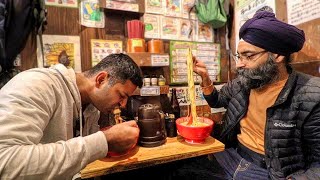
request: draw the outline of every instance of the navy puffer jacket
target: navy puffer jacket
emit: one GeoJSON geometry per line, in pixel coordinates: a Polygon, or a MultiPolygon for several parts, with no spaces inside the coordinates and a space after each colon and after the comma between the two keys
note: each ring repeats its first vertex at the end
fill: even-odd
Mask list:
{"type": "MultiPolygon", "coordinates": [[[[287,178],[296,179],[320,179],[320,78],[311,76],[305,74],[292,71],[284,87],[281,91],[274,105],[270,107],[266,110],[267,115],[265,131],[265,157],[266,163],[269,173],[270,179],[283,179],[287,178]]],[[[218,132],[219,126],[215,128],[215,137],[225,143],[226,147],[235,147],[238,142],[237,135],[240,131],[240,121],[247,111],[248,106],[249,92],[243,89],[238,79],[235,79],[227,84],[219,91],[214,91],[211,95],[205,96],[207,101],[210,106],[215,108],[224,106],[227,110],[223,121],[220,126],[221,132],[218,132]]]]}

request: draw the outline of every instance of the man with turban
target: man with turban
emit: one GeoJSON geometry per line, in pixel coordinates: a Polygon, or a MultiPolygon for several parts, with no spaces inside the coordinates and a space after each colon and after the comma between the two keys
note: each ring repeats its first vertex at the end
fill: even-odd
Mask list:
{"type": "MultiPolygon", "coordinates": [[[[212,175],[211,179],[249,179],[320,179],[320,79],[309,75],[294,71],[290,65],[290,55],[301,50],[305,41],[304,32],[296,27],[278,20],[272,12],[259,11],[241,27],[239,34],[240,38],[235,58],[238,77],[224,85],[219,92],[214,87],[210,79],[205,65],[200,61],[196,60],[194,69],[202,78],[201,86],[206,100],[212,108],[225,107],[227,110],[221,124],[216,124],[213,135],[227,145],[225,151],[214,154],[214,159],[209,162],[200,162],[197,158],[197,165],[194,169],[204,169],[204,164],[216,168],[220,165],[223,170],[220,176],[212,175]],[[218,125],[222,131],[218,133],[218,125]]],[[[197,176],[195,170],[187,172],[189,177],[197,176]]],[[[180,167],[180,172],[187,168],[192,169],[189,164],[180,167]]]]}

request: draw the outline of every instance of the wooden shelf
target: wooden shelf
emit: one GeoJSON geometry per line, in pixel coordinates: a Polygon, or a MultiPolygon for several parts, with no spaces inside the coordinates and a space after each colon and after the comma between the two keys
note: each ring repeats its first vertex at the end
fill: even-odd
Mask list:
{"type": "Polygon", "coordinates": [[[169,57],[169,55],[168,53],[153,53],[145,52],[141,52],[139,53],[126,53],[139,65],[137,66],[144,67],[168,67],[169,65],[169,58],[168,59],[168,65],[154,65],[151,58],[153,54],[154,55],[159,55],[159,56],[163,55],[167,55],[169,57]]]}
{"type": "MultiPolygon", "coordinates": [[[[169,85],[163,85],[165,86],[160,86],[160,94],[168,94],[169,92],[169,85]]],[[[137,88],[133,93],[133,95],[139,95],[140,97],[140,88],[137,88]]]]}

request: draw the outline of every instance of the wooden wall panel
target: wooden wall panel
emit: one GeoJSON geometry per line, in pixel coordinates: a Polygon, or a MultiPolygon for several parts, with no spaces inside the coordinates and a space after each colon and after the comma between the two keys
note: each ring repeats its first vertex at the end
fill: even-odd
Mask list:
{"type": "Polygon", "coordinates": [[[17,68],[22,71],[28,69],[37,67],[37,60],[36,49],[37,47],[36,42],[36,38],[34,35],[30,34],[28,38],[27,42],[23,51],[20,53],[21,57],[21,66],[17,68]]]}
{"type": "Polygon", "coordinates": [[[306,40],[305,44],[303,48],[300,52],[295,54],[294,58],[294,62],[301,62],[316,61],[320,61],[320,18],[317,19],[310,22],[304,23],[298,26],[299,28],[303,29],[306,35],[306,40]]]}
{"type": "Polygon", "coordinates": [[[82,26],[81,29],[80,35],[81,51],[81,63],[82,71],[85,71],[91,68],[92,67],[91,60],[91,39],[104,39],[106,38],[105,29],[93,28],[86,27],[82,26]]]}
{"type": "Polygon", "coordinates": [[[312,61],[308,62],[293,63],[292,66],[296,71],[298,71],[315,76],[316,76],[320,77],[320,61],[312,61]]]}
{"type": "Polygon", "coordinates": [[[220,68],[221,66],[220,75],[220,82],[222,82],[223,83],[228,81],[229,63],[228,56],[229,58],[228,53],[226,49],[226,45],[225,32],[226,34],[225,28],[222,28],[215,30],[215,43],[219,43],[220,45],[220,51],[221,49],[220,58],[220,68]]]}
{"type": "Polygon", "coordinates": [[[48,12],[47,17],[48,23],[47,28],[44,33],[45,34],[60,35],[79,35],[80,29],[79,13],[79,9],[77,8],[69,8],[59,7],[47,6],[48,12]]]}

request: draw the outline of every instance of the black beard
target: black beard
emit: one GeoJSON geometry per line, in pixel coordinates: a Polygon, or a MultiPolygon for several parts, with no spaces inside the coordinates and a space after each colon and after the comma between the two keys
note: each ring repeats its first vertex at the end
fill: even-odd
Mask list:
{"type": "Polygon", "coordinates": [[[263,88],[262,87],[275,81],[279,76],[279,71],[277,65],[274,61],[273,56],[269,55],[268,59],[265,63],[254,69],[247,69],[241,68],[237,69],[238,78],[239,78],[242,85],[243,85],[246,90],[263,88]]]}

